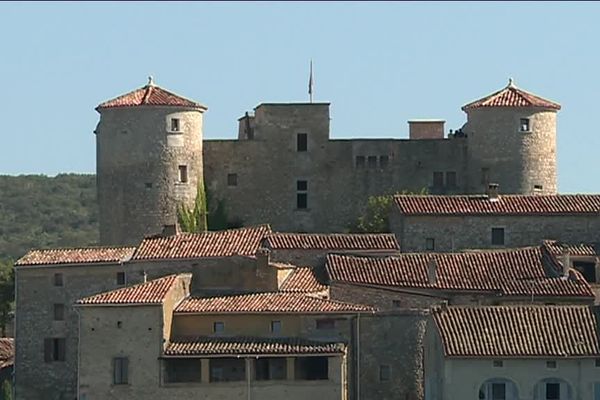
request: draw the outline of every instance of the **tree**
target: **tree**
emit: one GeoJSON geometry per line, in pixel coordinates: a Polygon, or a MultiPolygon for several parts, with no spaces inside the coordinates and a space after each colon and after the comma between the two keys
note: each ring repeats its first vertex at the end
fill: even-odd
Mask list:
{"type": "Polygon", "coordinates": [[[195,233],[205,232],[208,228],[207,223],[207,208],[206,195],[204,187],[204,183],[202,179],[199,179],[197,187],[197,192],[193,209],[190,209],[187,205],[182,204],[178,207],[177,212],[178,220],[180,227],[184,232],[195,233]]]}
{"type": "Polygon", "coordinates": [[[11,317],[11,312],[14,306],[14,270],[12,262],[8,261],[0,261],[0,326],[2,337],[6,337],[6,327],[10,321],[11,317]]]}
{"type": "MultiPolygon", "coordinates": [[[[378,195],[369,197],[367,203],[364,213],[358,219],[354,226],[351,230],[355,232],[366,233],[389,233],[389,215],[391,206],[393,202],[394,195],[378,195]]],[[[416,193],[405,190],[395,194],[415,194],[424,195],[428,193],[426,188],[416,193]]]]}
{"type": "Polygon", "coordinates": [[[9,380],[5,380],[2,385],[1,391],[1,395],[0,400],[11,400],[13,399],[12,392],[12,386],[10,381],[9,380]]]}

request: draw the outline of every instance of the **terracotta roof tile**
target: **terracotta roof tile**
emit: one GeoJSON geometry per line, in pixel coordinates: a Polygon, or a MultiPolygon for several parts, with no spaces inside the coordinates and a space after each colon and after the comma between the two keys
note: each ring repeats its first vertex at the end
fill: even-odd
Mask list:
{"type": "Polygon", "coordinates": [[[175,313],[196,313],[215,314],[238,313],[341,313],[363,311],[373,311],[371,307],[318,298],[298,293],[284,293],[273,292],[269,293],[258,293],[230,296],[206,298],[190,297],[181,302],[176,309],[175,313]]]}
{"type": "Polygon", "coordinates": [[[309,354],[339,354],[344,353],[346,345],[342,343],[321,342],[297,338],[274,338],[240,337],[227,338],[219,337],[200,337],[194,338],[178,339],[170,343],[165,351],[165,356],[224,355],[264,355],[309,354]]]}
{"type": "Polygon", "coordinates": [[[14,338],[9,338],[4,337],[0,339],[0,369],[12,366],[14,363],[14,338]]]}
{"type": "Polygon", "coordinates": [[[165,237],[152,237],[144,239],[133,256],[133,260],[149,260],[213,257],[229,257],[235,255],[254,255],[260,246],[262,239],[272,231],[268,225],[220,231],[215,231],[196,234],[181,234],[165,237]]]}
{"type": "Polygon", "coordinates": [[[434,311],[433,317],[440,334],[446,356],[452,357],[600,357],[600,330],[598,309],[584,306],[495,306],[491,307],[449,307],[445,310],[441,309],[434,311]]]}
{"type": "Polygon", "coordinates": [[[465,111],[469,109],[485,107],[535,107],[546,108],[556,110],[560,110],[561,106],[559,104],[543,98],[518,88],[512,82],[511,81],[509,85],[502,89],[480,99],[472,102],[462,107],[462,110],[465,111]]]}
{"type": "Polygon", "coordinates": [[[351,284],[383,286],[401,288],[424,288],[448,291],[489,291],[505,296],[568,296],[593,298],[593,292],[590,286],[576,270],[570,270],[568,279],[561,278],[560,267],[553,260],[545,257],[541,249],[537,247],[496,251],[461,253],[436,253],[402,254],[397,256],[380,258],[368,257],[356,257],[341,255],[329,255],[326,264],[327,272],[331,281],[351,284]],[[437,266],[435,283],[428,283],[428,266],[434,259],[437,266]]]}
{"type": "Polygon", "coordinates": [[[314,249],[321,250],[398,250],[399,246],[393,234],[320,234],[298,233],[273,233],[266,238],[265,242],[270,249],[303,249],[310,250],[314,249]]]}
{"type": "Polygon", "coordinates": [[[543,244],[553,255],[558,256],[563,255],[564,249],[568,250],[570,255],[577,256],[595,256],[599,255],[596,251],[594,245],[590,244],[573,244],[561,243],[557,241],[547,240],[543,244]]]}
{"type": "Polygon", "coordinates": [[[295,292],[299,293],[318,292],[326,290],[327,286],[321,283],[317,277],[313,268],[307,267],[300,267],[294,269],[284,281],[280,287],[279,290],[283,292],[295,292]]]}
{"type": "Polygon", "coordinates": [[[136,247],[92,247],[88,248],[72,248],[39,250],[31,250],[14,264],[17,266],[38,265],[73,264],[106,263],[114,263],[126,261],[133,255],[136,247]]]}
{"type": "Polygon", "coordinates": [[[468,196],[464,195],[445,196],[431,195],[395,195],[395,205],[403,215],[553,215],[576,214],[600,214],[600,195],[591,195],[579,194],[577,195],[502,195],[495,201],[489,200],[487,196],[477,195],[468,196]]]}
{"type": "Polygon", "coordinates": [[[98,110],[109,108],[143,106],[171,106],[191,108],[195,108],[203,110],[208,108],[201,104],[185,98],[168,91],[158,86],[149,83],[148,85],[102,103],[95,109],[98,110]]]}
{"type": "Polygon", "coordinates": [[[137,304],[161,304],[171,289],[178,279],[178,275],[171,275],[165,277],[139,284],[132,286],[98,294],[78,300],[75,304],[86,305],[102,305],[137,304]]]}

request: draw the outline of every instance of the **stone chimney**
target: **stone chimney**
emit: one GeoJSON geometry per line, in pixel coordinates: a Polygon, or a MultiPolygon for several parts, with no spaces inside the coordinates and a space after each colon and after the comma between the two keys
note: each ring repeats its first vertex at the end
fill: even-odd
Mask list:
{"type": "Polygon", "coordinates": [[[161,235],[164,237],[174,236],[179,234],[180,232],[179,227],[177,223],[173,224],[164,225],[162,231],[161,235]]]}
{"type": "Polygon", "coordinates": [[[443,139],[445,130],[444,126],[445,122],[444,120],[434,119],[415,119],[408,121],[409,127],[409,138],[412,140],[441,139],[443,139]]]}
{"type": "Polygon", "coordinates": [[[499,184],[495,183],[489,183],[486,192],[489,201],[497,201],[499,196],[499,184]]]}
{"type": "Polygon", "coordinates": [[[566,278],[570,277],[569,276],[569,272],[571,264],[570,253],[570,252],[567,246],[563,247],[562,256],[562,276],[566,278]]]}
{"type": "Polygon", "coordinates": [[[262,247],[257,250],[255,254],[257,271],[261,269],[265,270],[269,266],[270,258],[270,250],[262,247]]]}
{"type": "Polygon", "coordinates": [[[428,261],[427,266],[427,275],[428,283],[432,285],[436,284],[437,282],[437,268],[438,270],[437,262],[435,258],[432,258],[428,261]]]}

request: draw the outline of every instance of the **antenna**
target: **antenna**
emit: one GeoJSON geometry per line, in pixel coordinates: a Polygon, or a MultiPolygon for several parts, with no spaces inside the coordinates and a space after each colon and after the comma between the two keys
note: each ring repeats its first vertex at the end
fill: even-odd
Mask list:
{"type": "Polygon", "coordinates": [[[308,90],[310,103],[313,103],[313,88],[314,84],[313,75],[313,67],[312,58],[310,61],[310,72],[309,77],[308,90]]]}

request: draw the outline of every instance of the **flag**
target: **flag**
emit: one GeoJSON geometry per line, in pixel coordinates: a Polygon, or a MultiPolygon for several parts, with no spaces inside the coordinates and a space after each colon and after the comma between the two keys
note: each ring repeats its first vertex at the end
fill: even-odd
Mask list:
{"type": "Polygon", "coordinates": [[[310,62],[310,73],[308,87],[308,92],[309,94],[310,100],[312,103],[313,87],[314,84],[313,79],[313,74],[312,59],[310,62]]]}

